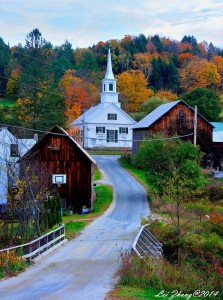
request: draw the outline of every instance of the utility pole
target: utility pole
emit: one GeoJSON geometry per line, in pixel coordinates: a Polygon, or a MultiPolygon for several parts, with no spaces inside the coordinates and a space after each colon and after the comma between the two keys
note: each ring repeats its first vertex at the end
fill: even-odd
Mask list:
{"type": "Polygon", "coordinates": [[[195,105],[194,114],[194,144],[196,147],[197,141],[197,105],[195,105]]]}

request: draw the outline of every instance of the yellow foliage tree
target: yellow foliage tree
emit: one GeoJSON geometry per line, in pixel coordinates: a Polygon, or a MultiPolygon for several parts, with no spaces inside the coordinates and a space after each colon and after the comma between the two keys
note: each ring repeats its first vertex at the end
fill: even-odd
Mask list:
{"type": "Polygon", "coordinates": [[[166,90],[160,90],[154,95],[156,96],[162,98],[160,99],[165,98],[170,102],[174,101],[178,99],[178,95],[171,92],[172,91],[166,90]]]}
{"type": "Polygon", "coordinates": [[[147,84],[148,84],[143,73],[139,70],[129,70],[131,71],[126,71],[117,76],[118,81],[117,82],[117,90],[121,93],[128,99],[128,103],[127,110],[133,112],[137,112],[139,109],[140,104],[144,102],[150,98],[154,93],[152,90],[147,88],[147,84]]]}
{"type": "Polygon", "coordinates": [[[211,89],[216,90],[220,87],[221,83],[221,77],[216,66],[213,62],[209,62],[205,59],[196,59],[190,62],[189,62],[187,66],[180,71],[180,87],[185,91],[190,91],[198,87],[211,89]]]}

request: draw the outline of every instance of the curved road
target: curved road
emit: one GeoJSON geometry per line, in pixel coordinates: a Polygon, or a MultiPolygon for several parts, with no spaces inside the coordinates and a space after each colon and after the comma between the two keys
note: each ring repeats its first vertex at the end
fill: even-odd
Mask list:
{"type": "Polygon", "coordinates": [[[29,268],[23,273],[16,277],[0,281],[0,299],[9,300],[29,300],[50,299],[55,300],[59,299],[64,300],[99,300],[104,299],[106,294],[114,285],[117,279],[113,276],[119,266],[120,262],[118,256],[120,252],[130,248],[138,231],[141,217],[148,216],[149,210],[146,198],[146,190],[132,178],[117,162],[117,156],[93,156],[104,175],[104,181],[110,183],[114,189],[114,200],[112,204],[105,214],[93,222],[75,239],[67,243],[55,252],[50,254],[29,268]]]}

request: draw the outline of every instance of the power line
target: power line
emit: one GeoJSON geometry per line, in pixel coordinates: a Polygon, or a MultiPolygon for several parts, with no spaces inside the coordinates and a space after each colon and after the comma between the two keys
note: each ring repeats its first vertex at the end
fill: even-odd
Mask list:
{"type": "Polygon", "coordinates": [[[49,94],[55,95],[60,97],[62,98],[64,97],[60,95],[52,92],[46,91],[40,88],[24,83],[21,83],[20,81],[13,78],[10,78],[0,75],[1,78],[9,80],[12,80],[22,85],[30,87],[34,89],[36,89],[42,92],[49,94]]]}
{"type": "MultiPolygon", "coordinates": [[[[64,69],[55,65],[54,65],[51,63],[44,62],[43,60],[38,59],[34,57],[21,52],[15,49],[13,51],[18,53],[26,57],[30,58],[39,62],[43,62],[42,63],[47,65],[50,66],[54,67],[64,72],[68,70],[66,69],[64,69]]],[[[3,47],[7,48],[6,47],[8,46],[4,45],[0,45],[0,47],[4,48],[3,47]]]]}
{"type": "MultiPolygon", "coordinates": [[[[0,126],[5,127],[13,128],[18,129],[25,130],[38,133],[52,134],[53,135],[68,136],[78,138],[83,138],[83,136],[73,136],[73,135],[68,133],[66,134],[55,133],[48,131],[33,129],[20,126],[12,125],[11,125],[0,123],[0,126]]],[[[185,135],[171,137],[154,139],[142,140],[131,140],[121,139],[117,141],[130,142],[150,142],[164,140],[170,140],[177,139],[193,135],[193,133],[185,135]]],[[[96,138],[99,140],[108,140],[105,138],[96,138]]],[[[93,138],[85,137],[85,139],[95,139],[95,137],[93,138]]]]}

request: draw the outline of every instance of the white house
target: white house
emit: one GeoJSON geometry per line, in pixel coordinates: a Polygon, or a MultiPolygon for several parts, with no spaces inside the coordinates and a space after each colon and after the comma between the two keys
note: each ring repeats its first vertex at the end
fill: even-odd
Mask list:
{"type": "Polygon", "coordinates": [[[16,179],[18,175],[18,167],[16,163],[18,159],[23,155],[36,143],[36,139],[17,139],[13,134],[9,132],[7,128],[4,127],[0,129],[0,212],[3,205],[7,203],[7,198],[8,186],[9,182],[13,183],[16,179]]]}
{"type": "Polygon", "coordinates": [[[132,146],[132,128],[136,121],[131,118],[128,114],[121,109],[121,105],[118,100],[118,94],[120,94],[116,92],[116,80],[113,75],[110,50],[109,48],[108,55],[107,64],[107,68],[105,76],[102,82],[102,87],[101,100],[99,105],[92,107],[70,124],[70,129],[74,128],[78,129],[82,132],[83,138],[83,148],[105,147],[120,148],[118,147],[131,148],[132,146]]]}

